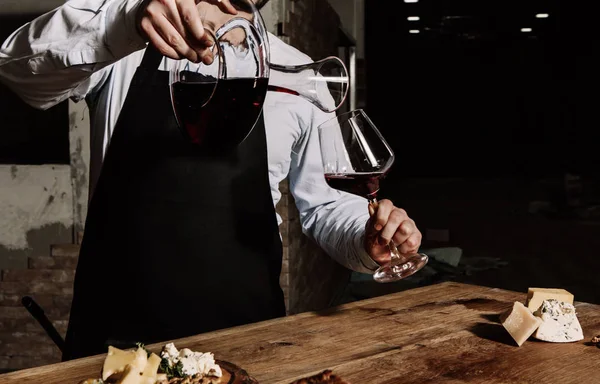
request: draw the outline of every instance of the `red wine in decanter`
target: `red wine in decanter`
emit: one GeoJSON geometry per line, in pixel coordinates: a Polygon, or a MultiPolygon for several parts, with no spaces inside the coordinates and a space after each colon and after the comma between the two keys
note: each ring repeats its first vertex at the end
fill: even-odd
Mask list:
{"type": "Polygon", "coordinates": [[[239,144],[251,131],[261,112],[268,84],[268,78],[233,78],[219,80],[215,89],[215,82],[204,82],[190,83],[180,82],[173,84],[172,96],[174,108],[178,122],[192,142],[196,144],[206,145],[227,146],[239,144]]]}

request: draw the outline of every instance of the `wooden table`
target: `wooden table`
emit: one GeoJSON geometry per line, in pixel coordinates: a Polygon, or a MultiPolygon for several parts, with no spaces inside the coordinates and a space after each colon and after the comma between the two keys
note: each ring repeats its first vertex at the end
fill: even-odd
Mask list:
{"type": "MultiPolygon", "coordinates": [[[[456,283],[444,283],[353,303],[321,313],[308,313],[200,335],[175,341],[177,347],[187,347],[199,351],[212,351],[218,359],[230,361],[244,368],[262,384],[276,383],[287,384],[295,379],[329,369],[354,384],[398,383],[402,384],[419,383],[600,383],[600,349],[588,343],[593,336],[600,334],[600,306],[577,302],[576,306],[585,337],[583,341],[567,344],[547,343],[531,340],[518,348],[497,320],[497,315],[511,306],[515,300],[524,301],[526,294],[456,283]]],[[[79,380],[99,375],[104,355],[0,375],[0,383],[77,384],[79,380]]],[[[156,351],[159,345],[149,347],[156,351]]]]}

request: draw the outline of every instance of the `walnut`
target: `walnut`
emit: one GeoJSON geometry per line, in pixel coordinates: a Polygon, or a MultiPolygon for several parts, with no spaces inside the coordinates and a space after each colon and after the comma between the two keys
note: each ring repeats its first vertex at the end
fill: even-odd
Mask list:
{"type": "Polygon", "coordinates": [[[326,370],[316,375],[297,380],[290,384],[350,384],[345,381],[339,377],[333,374],[331,370],[326,370]]]}

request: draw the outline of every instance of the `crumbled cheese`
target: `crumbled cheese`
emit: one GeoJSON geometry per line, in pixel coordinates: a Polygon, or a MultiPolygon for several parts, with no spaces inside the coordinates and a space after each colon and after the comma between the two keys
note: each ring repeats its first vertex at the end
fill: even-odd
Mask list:
{"type": "Polygon", "coordinates": [[[165,345],[161,353],[161,357],[167,360],[170,367],[181,363],[181,370],[184,375],[189,376],[199,375],[203,376],[222,377],[222,371],[219,365],[215,362],[213,353],[195,352],[187,348],[178,351],[172,342],[165,345]]]}
{"type": "Polygon", "coordinates": [[[179,352],[173,343],[167,343],[163,348],[161,353],[161,357],[167,359],[170,363],[179,356],[179,352]]]}
{"type": "Polygon", "coordinates": [[[572,304],[554,299],[544,300],[542,304],[534,314],[538,317],[542,319],[542,323],[533,336],[540,340],[551,342],[571,342],[578,341],[583,339],[583,334],[581,326],[577,318],[575,308],[572,304]]]}

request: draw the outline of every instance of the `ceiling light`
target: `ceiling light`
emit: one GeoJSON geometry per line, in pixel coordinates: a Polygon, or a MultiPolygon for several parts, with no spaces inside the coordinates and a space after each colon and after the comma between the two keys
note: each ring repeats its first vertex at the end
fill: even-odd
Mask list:
{"type": "Polygon", "coordinates": [[[417,34],[421,32],[418,30],[409,30],[409,33],[413,34],[417,34]]]}
{"type": "Polygon", "coordinates": [[[522,27],[521,32],[527,33],[532,32],[532,28],[523,28],[522,27]]]}
{"type": "Polygon", "coordinates": [[[419,1],[417,0],[404,0],[405,3],[416,3],[419,1]]]}
{"type": "Polygon", "coordinates": [[[549,16],[549,14],[545,13],[538,13],[540,14],[536,14],[536,18],[548,18],[549,16]]]}
{"type": "Polygon", "coordinates": [[[406,19],[409,21],[419,21],[420,19],[420,17],[418,16],[410,16],[406,19]]]}

